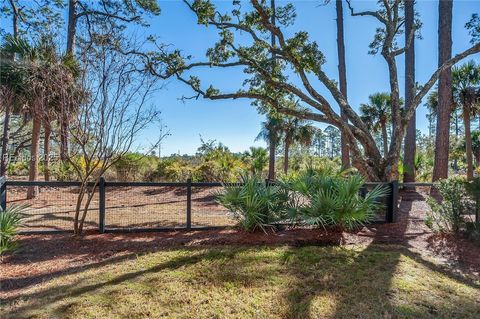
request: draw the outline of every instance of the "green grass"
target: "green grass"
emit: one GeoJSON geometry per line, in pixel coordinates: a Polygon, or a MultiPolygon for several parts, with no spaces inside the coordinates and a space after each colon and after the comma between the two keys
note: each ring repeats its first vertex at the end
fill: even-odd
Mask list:
{"type": "Polygon", "coordinates": [[[232,247],[208,248],[190,248],[161,251],[85,270],[53,279],[25,292],[23,297],[2,303],[2,318],[20,318],[24,317],[45,318],[475,318],[480,312],[480,289],[478,283],[463,281],[449,274],[430,262],[426,261],[399,247],[387,246],[372,246],[368,247],[290,247],[236,248],[232,247]]]}

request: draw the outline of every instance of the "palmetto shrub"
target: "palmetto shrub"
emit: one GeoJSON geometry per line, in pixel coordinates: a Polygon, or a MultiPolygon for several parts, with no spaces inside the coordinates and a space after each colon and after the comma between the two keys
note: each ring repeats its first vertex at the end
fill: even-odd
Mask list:
{"type": "Polygon", "coordinates": [[[1,255],[7,252],[15,250],[18,244],[15,241],[15,236],[17,235],[21,222],[21,214],[25,207],[23,206],[13,206],[6,209],[0,211],[0,255],[1,255]]]}
{"type": "Polygon", "coordinates": [[[297,197],[296,201],[297,205],[294,209],[297,221],[305,224],[322,227],[338,227],[348,229],[353,229],[372,221],[376,213],[383,205],[380,200],[389,193],[389,189],[383,186],[377,186],[364,197],[360,196],[360,190],[364,184],[364,180],[360,175],[356,174],[345,176],[342,174],[331,174],[322,171],[318,172],[310,170],[294,179],[282,184],[289,190],[289,198],[297,197]]]}
{"type": "Polygon", "coordinates": [[[344,229],[354,229],[372,221],[378,209],[384,208],[381,199],[389,194],[389,189],[383,186],[377,186],[364,197],[360,196],[360,191],[365,181],[359,174],[333,173],[329,171],[323,171],[308,170],[301,174],[289,177],[272,185],[265,185],[258,177],[246,175],[242,176],[242,184],[231,186],[226,185],[223,191],[217,194],[217,201],[222,205],[232,211],[243,229],[250,231],[270,227],[279,222],[288,221],[294,224],[303,224],[325,228],[330,227],[338,227],[344,229]]]}
{"type": "Polygon", "coordinates": [[[249,231],[254,231],[260,229],[264,231],[273,227],[275,223],[285,218],[286,212],[286,204],[288,201],[288,195],[284,188],[277,185],[266,185],[259,177],[244,174],[241,178],[241,182],[237,185],[225,185],[224,189],[216,194],[216,200],[223,206],[230,210],[234,215],[242,229],[249,231]]]}

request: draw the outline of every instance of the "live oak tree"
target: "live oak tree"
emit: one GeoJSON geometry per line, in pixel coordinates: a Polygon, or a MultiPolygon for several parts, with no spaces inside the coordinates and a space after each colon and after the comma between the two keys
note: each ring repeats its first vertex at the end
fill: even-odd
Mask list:
{"type": "MultiPolygon", "coordinates": [[[[183,55],[180,50],[169,50],[167,46],[157,45],[157,51],[142,54],[147,69],[153,74],[164,79],[173,77],[190,86],[195,93],[195,97],[202,97],[215,100],[244,98],[259,101],[278,112],[300,118],[329,124],[339,128],[346,138],[351,152],[353,166],[370,180],[390,180],[398,177],[397,165],[400,157],[401,147],[407,125],[422,99],[436,82],[440,73],[464,58],[480,51],[480,44],[476,44],[443,63],[429,78],[416,93],[409,107],[401,109],[400,101],[396,57],[404,53],[406,48],[398,46],[397,37],[404,32],[403,2],[399,0],[381,1],[379,10],[357,12],[349,5],[352,16],[366,16],[376,19],[380,25],[370,46],[372,53],[380,53],[387,63],[389,76],[392,122],[392,135],[388,155],[384,157],[376,145],[369,127],[362,119],[339,89],[336,82],[326,74],[322,67],[326,58],[315,41],[310,40],[307,31],[300,31],[289,37],[284,32],[284,28],[294,22],[295,12],[294,6],[290,4],[276,8],[274,14],[263,1],[251,0],[251,6],[240,5],[236,0],[230,13],[220,13],[210,1],[200,0],[192,3],[185,0],[186,5],[195,13],[199,24],[219,29],[219,41],[206,52],[206,60],[196,62],[189,56],[183,55]],[[242,68],[247,77],[239,90],[232,92],[222,92],[210,85],[205,86],[199,77],[186,73],[202,67],[209,67],[219,69],[242,68]],[[325,87],[345,114],[348,120],[344,121],[317,87],[320,85],[325,87]],[[303,104],[303,108],[293,109],[284,106],[282,102],[284,96],[291,96],[303,104]],[[269,40],[270,33],[273,33],[278,41],[273,48],[269,40]],[[236,37],[240,35],[249,37],[250,43],[240,42],[236,37]],[[271,23],[271,14],[276,15],[277,26],[271,23]],[[270,73],[273,59],[277,68],[270,73]]],[[[408,39],[414,39],[416,27],[410,31],[408,39]]]]}

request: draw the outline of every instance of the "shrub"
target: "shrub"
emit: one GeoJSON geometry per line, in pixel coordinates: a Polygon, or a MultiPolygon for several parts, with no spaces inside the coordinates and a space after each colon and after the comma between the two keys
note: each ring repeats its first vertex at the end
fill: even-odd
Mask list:
{"type": "Polygon", "coordinates": [[[15,250],[18,244],[15,241],[15,237],[18,233],[18,229],[21,223],[21,214],[25,207],[23,206],[13,206],[1,211],[0,212],[0,255],[1,255],[7,252],[15,250]]]}
{"type": "Polygon", "coordinates": [[[147,179],[151,181],[172,181],[176,182],[181,181],[186,181],[192,174],[192,169],[189,164],[179,157],[172,157],[167,159],[162,159],[158,164],[156,170],[149,175],[147,179]]]}
{"type": "Polygon", "coordinates": [[[29,165],[30,164],[26,161],[19,161],[15,162],[10,162],[7,167],[7,174],[13,176],[21,176],[28,175],[29,165]]]}
{"type": "Polygon", "coordinates": [[[61,162],[61,161],[52,165],[51,164],[50,170],[51,174],[55,180],[62,181],[68,181],[77,180],[77,172],[75,172],[73,165],[67,162],[61,162]]]}
{"type": "Polygon", "coordinates": [[[285,218],[286,212],[286,204],[288,200],[288,195],[282,187],[274,185],[269,186],[262,182],[260,178],[255,175],[251,176],[243,174],[241,179],[243,184],[231,186],[226,185],[223,190],[216,195],[216,200],[222,205],[232,211],[240,226],[245,230],[250,231],[254,231],[258,229],[265,231],[269,228],[273,227],[275,223],[285,218]]]}
{"type": "Polygon", "coordinates": [[[111,168],[115,173],[116,180],[125,181],[135,181],[139,180],[142,181],[152,175],[157,167],[158,163],[158,158],[154,156],[147,156],[143,154],[135,153],[127,153],[120,159],[113,164],[111,168]]]}
{"type": "Polygon", "coordinates": [[[353,229],[363,225],[373,220],[375,213],[383,206],[379,200],[388,194],[388,189],[381,186],[377,186],[364,197],[360,196],[360,191],[365,181],[360,175],[356,174],[344,177],[341,173],[332,175],[325,171],[314,172],[312,169],[292,180],[284,184],[289,190],[290,197],[303,198],[303,201],[298,199],[293,202],[300,203],[295,209],[297,220],[306,224],[323,227],[332,226],[337,226],[341,228],[353,229]]]}
{"type": "Polygon", "coordinates": [[[434,231],[445,232],[457,232],[465,227],[465,221],[463,216],[475,211],[474,203],[468,195],[466,188],[466,181],[465,177],[456,176],[433,183],[441,198],[440,202],[437,198],[430,197],[426,200],[431,209],[431,211],[427,213],[426,225],[434,231]]]}

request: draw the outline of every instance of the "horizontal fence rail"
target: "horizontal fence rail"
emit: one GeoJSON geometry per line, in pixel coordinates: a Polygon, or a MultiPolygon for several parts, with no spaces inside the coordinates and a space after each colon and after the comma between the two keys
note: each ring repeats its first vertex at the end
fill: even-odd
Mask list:
{"type": "MultiPolygon", "coordinates": [[[[214,195],[226,186],[241,186],[241,183],[195,182],[188,180],[184,182],[110,182],[101,177],[98,182],[87,182],[88,187],[95,187],[95,194],[88,210],[85,226],[85,230],[95,230],[101,233],[110,232],[126,232],[192,230],[223,228],[236,225],[233,213],[217,203],[214,195]]],[[[20,233],[68,232],[72,231],[78,191],[82,183],[78,181],[8,181],[3,176],[0,180],[0,206],[4,209],[10,205],[29,205],[24,216],[24,226],[20,233]],[[35,199],[27,200],[25,196],[28,187],[38,187],[40,191],[35,199]]],[[[377,221],[390,223],[396,221],[398,208],[399,188],[405,186],[430,186],[429,183],[400,183],[394,181],[389,183],[381,182],[370,182],[363,185],[360,195],[365,196],[372,189],[379,185],[389,187],[389,194],[382,200],[386,209],[378,214],[377,221]]],[[[275,181],[266,181],[267,185],[275,185],[275,181]]]]}

